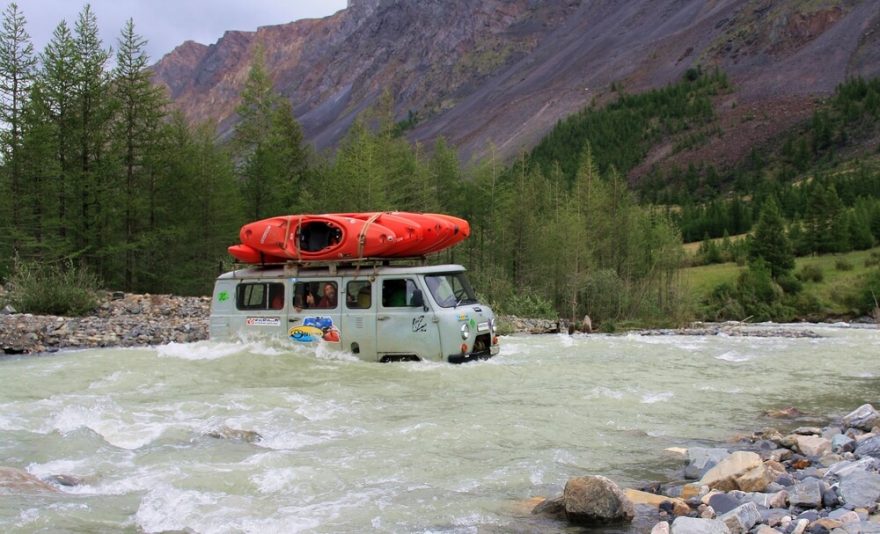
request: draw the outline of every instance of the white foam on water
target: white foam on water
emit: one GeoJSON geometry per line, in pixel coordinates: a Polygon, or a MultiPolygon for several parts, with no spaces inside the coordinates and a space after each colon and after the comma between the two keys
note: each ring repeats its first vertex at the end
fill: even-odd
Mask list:
{"type": "Polygon", "coordinates": [[[320,342],[315,348],[315,357],[320,360],[355,362],[360,362],[361,360],[354,354],[349,351],[343,351],[325,342],[320,342]]]}
{"type": "Polygon", "coordinates": [[[257,352],[258,344],[248,344],[224,342],[201,341],[194,343],[178,343],[174,342],[164,345],[156,347],[158,357],[163,358],[175,358],[194,361],[199,360],[214,360],[230,356],[247,351],[252,352],[257,352]]]}
{"type": "Polygon", "coordinates": [[[604,386],[597,386],[592,389],[589,394],[584,398],[588,399],[605,398],[619,400],[624,397],[624,393],[621,391],[611,389],[604,386]]]}
{"type": "Polygon", "coordinates": [[[109,375],[93,382],[89,384],[88,389],[97,389],[108,386],[112,385],[125,375],[131,373],[120,371],[115,371],[109,375]]]}
{"type": "Polygon", "coordinates": [[[249,478],[257,487],[260,492],[266,494],[276,493],[290,488],[298,479],[297,473],[297,469],[289,467],[281,468],[269,469],[264,472],[253,475],[249,478]]]}
{"type": "Polygon", "coordinates": [[[746,354],[741,354],[736,351],[731,350],[724,353],[714,358],[716,359],[733,363],[740,363],[750,361],[754,356],[746,354]]]}
{"type": "Polygon", "coordinates": [[[82,476],[91,473],[89,461],[84,460],[58,459],[49,461],[45,463],[32,463],[27,466],[27,471],[37,477],[43,479],[55,475],[67,475],[82,476]]]}
{"type": "Polygon", "coordinates": [[[315,399],[301,394],[294,393],[285,395],[285,399],[297,414],[312,422],[328,420],[352,412],[349,408],[339,403],[332,400],[315,399]]]}
{"type": "Polygon", "coordinates": [[[177,531],[191,529],[204,533],[235,532],[231,524],[226,523],[226,528],[222,527],[224,521],[236,516],[218,513],[217,506],[226,495],[221,493],[209,493],[190,490],[181,490],[166,484],[162,484],[149,490],[143,498],[135,515],[135,521],[140,528],[147,532],[177,531]]]}
{"type": "Polygon", "coordinates": [[[674,397],[674,392],[661,392],[659,393],[647,393],[642,395],[641,402],[643,404],[652,404],[662,402],[666,402],[674,397]]]}
{"type": "Polygon", "coordinates": [[[575,346],[575,341],[573,337],[567,334],[558,334],[560,345],[564,348],[569,348],[575,346]]]}
{"type": "Polygon", "coordinates": [[[263,439],[255,444],[261,447],[276,450],[294,450],[325,443],[348,437],[365,433],[367,431],[361,430],[350,430],[346,431],[330,430],[326,430],[315,434],[310,434],[293,431],[282,431],[282,432],[262,434],[263,439]]]}
{"type": "Polygon", "coordinates": [[[81,428],[87,428],[98,434],[109,444],[119,448],[131,450],[140,448],[156,440],[169,427],[169,423],[160,423],[148,421],[154,416],[147,414],[130,414],[136,419],[147,419],[142,421],[130,422],[121,419],[119,415],[125,411],[120,408],[106,402],[94,407],[87,407],[75,405],[67,405],[51,419],[51,428],[65,434],[75,431],[81,428]]]}

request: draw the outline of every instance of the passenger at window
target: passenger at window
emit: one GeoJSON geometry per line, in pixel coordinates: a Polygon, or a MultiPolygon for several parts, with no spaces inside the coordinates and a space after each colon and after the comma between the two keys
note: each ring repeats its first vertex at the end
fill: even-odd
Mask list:
{"type": "Polygon", "coordinates": [[[337,304],[336,288],[334,284],[328,282],[324,284],[323,291],[323,295],[317,306],[319,308],[326,308],[328,309],[335,308],[337,304]]]}

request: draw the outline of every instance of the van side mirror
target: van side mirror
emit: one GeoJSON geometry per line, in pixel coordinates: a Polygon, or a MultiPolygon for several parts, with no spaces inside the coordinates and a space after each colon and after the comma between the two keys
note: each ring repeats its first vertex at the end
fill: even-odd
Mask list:
{"type": "Polygon", "coordinates": [[[425,308],[423,292],[419,289],[414,289],[412,294],[411,301],[411,307],[421,307],[425,308]]]}

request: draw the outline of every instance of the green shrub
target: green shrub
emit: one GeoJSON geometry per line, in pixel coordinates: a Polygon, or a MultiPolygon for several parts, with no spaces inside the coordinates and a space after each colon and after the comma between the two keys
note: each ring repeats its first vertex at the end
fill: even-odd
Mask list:
{"type": "Polygon", "coordinates": [[[504,301],[500,306],[503,313],[520,317],[535,318],[555,318],[557,315],[551,302],[543,297],[528,294],[522,295],[514,294],[504,301]]]}
{"type": "Polygon", "coordinates": [[[780,274],[776,279],[776,281],[786,294],[793,295],[799,293],[803,288],[803,284],[799,278],[789,273],[780,274]]]}
{"type": "Polygon", "coordinates": [[[813,265],[804,265],[796,275],[799,280],[803,282],[811,282],[818,283],[823,281],[824,277],[824,273],[820,267],[813,265]]]}
{"type": "Polygon", "coordinates": [[[84,267],[78,267],[69,261],[62,263],[17,262],[9,281],[9,298],[14,307],[20,312],[38,314],[79,316],[87,313],[96,307],[98,303],[96,292],[100,284],[98,277],[84,267]]]}
{"type": "Polygon", "coordinates": [[[853,264],[843,259],[838,259],[835,265],[836,270],[843,271],[849,271],[854,268],[853,264]]]}

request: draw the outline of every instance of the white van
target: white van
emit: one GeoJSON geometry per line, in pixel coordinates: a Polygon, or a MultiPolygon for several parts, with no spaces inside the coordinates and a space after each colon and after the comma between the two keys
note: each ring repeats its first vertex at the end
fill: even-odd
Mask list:
{"type": "Polygon", "coordinates": [[[459,265],[417,266],[392,266],[382,263],[355,265],[326,264],[311,266],[292,264],[250,268],[229,272],[218,277],[214,288],[210,321],[210,338],[215,339],[230,339],[272,336],[285,339],[294,344],[328,343],[331,347],[352,353],[362,359],[381,362],[430,360],[457,363],[489,358],[499,353],[495,316],[489,307],[478,302],[465,274],[465,268],[459,265]]]}

